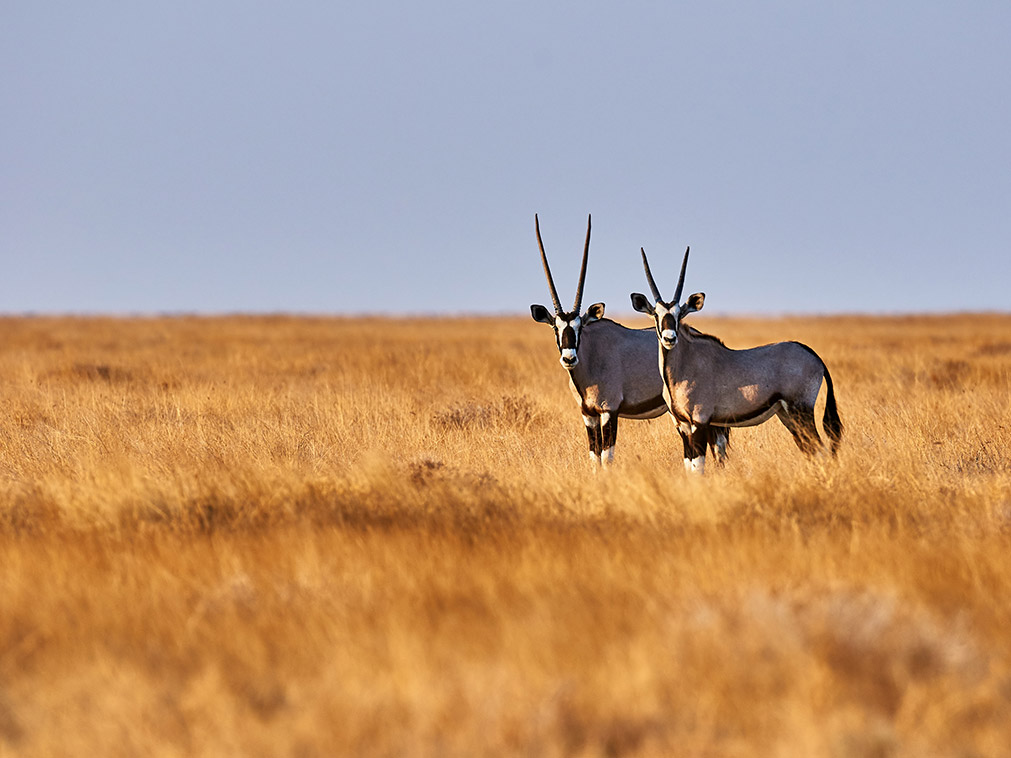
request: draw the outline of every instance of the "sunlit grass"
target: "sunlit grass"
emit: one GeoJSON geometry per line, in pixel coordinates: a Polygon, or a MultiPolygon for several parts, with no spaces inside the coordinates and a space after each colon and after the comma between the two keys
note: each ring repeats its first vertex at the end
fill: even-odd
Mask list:
{"type": "Polygon", "coordinates": [[[734,432],[728,467],[689,479],[669,420],[620,422],[615,469],[597,474],[589,463],[583,426],[547,330],[524,319],[371,320],[268,317],[112,319],[7,318],[0,324],[0,755],[806,755],[1007,755],[1011,744],[1011,552],[1011,317],[982,315],[942,318],[693,319],[734,347],[793,338],[815,347],[832,371],[846,432],[838,459],[805,460],[779,422],[734,432]]]}

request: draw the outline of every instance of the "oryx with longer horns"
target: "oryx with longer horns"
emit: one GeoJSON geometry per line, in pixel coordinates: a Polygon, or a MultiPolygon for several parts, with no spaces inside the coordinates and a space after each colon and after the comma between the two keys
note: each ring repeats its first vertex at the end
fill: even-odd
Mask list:
{"type": "MultiPolygon", "coordinates": [[[[553,316],[544,305],[530,305],[532,318],[553,328],[562,366],[568,371],[571,389],[577,400],[587,432],[591,459],[600,465],[613,462],[618,418],[647,419],[655,418],[667,412],[661,376],[657,369],[655,341],[649,329],[630,329],[604,317],[605,303],[595,303],[580,313],[591,232],[591,220],[589,216],[580,273],[573,308],[564,312],[558,297],[540,235],[538,218],[535,213],[535,231],[554,309],[553,316]]],[[[709,442],[723,454],[727,445],[727,429],[714,429],[709,442]]]]}
{"type": "Polygon", "coordinates": [[[730,349],[715,337],[703,334],[683,323],[685,315],[701,310],[705,297],[704,293],[691,294],[683,305],[680,301],[689,253],[686,249],[674,298],[670,301],[663,300],[652,276],[646,255],[642,248],[642,261],[654,303],[638,292],[631,295],[631,303],[635,310],[652,316],[659,345],[659,364],[664,382],[664,397],[684,442],[684,463],[687,470],[703,472],[705,463],[706,443],[713,427],[753,426],[777,414],[804,453],[811,454],[823,448],[815,420],[814,409],[823,379],[828,389],[823,424],[834,456],[838,448],[843,428],[838,412],[831,376],[824,362],[812,349],[798,342],[781,342],[743,350],[730,349]]]}

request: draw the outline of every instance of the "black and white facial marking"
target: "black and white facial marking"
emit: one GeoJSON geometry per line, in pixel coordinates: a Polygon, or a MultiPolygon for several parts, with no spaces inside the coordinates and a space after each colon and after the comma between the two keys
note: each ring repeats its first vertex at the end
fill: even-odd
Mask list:
{"type": "Polygon", "coordinates": [[[631,303],[635,310],[652,316],[659,342],[663,349],[668,351],[673,349],[677,342],[680,323],[681,319],[688,314],[700,310],[703,306],[705,296],[703,292],[691,295],[683,305],[679,304],[684,282],[686,268],[690,248],[686,248],[674,297],[670,302],[663,301],[650,270],[644,249],[641,250],[644,269],[653,297],[652,304],[642,293],[631,293],[631,303]]]}
{"type": "Polygon", "coordinates": [[[535,321],[552,326],[560,356],[560,362],[564,369],[570,370],[578,365],[578,350],[583,327],[587,324],[602,318],[605,307],[603,303],[596,303],[588,308],[581,317],[577,312],[559,313],[552,316],[544,305],[531,305],[531,315],[535,321]]]}
{"type": "Polygon", "coordinates": [[[667,351],[672,350],[677,343],[679,327],[683,317],[699,310],[703,307],[705,293],[696,293],[690,296],[685,304],[679,306],[675,303],[666,303],[658,299],[655,304],[651,304],[644,294],[634,292],[631,296],[632,307],[637,311],[653,316],[655,329],[659,343],[667,351]]]}
{"type": "Polygon", "coordinates": [[[651,316],[654,320],[654,327],[659,341],[665,350],[672,350],[676,342],[680,320],[679,315],[681,310],[675,305],[667,304],[659,300],[652,305],[642,293],[632,293],[631,298],[633,309],[651,316]]]}
{"type": "Polygon", "coordinates": [[[679,320],[676,305],[673,310],[662,303],[657,303],[654,307],[654,314],[655,327],[658,335],[658,339],[665,349],[669,350],[673,348],[676,342],[679,325],[679,320]]]}
{"type": "Polygon", "coordinates": [[[535,213],[535,231],[540,251],[542,263],[547,280],[554,307],[554,316],[542,305],[531,305],[531,315],[535,321],[551,325],[555,331],[556,343],[560,353],[560,364],[569,371],[578,365],[578,348],[582,329],[586,324],[603,317],[604,305],[600,302],[589,307],[586,312],[580,315],[583,287],[585,279],[592,220],[589,216],[580,272],[573,308],[568,312],[563,311],[551,274],[539,229],[539,220],[535,213]]]}
{"type": "Polygon", "coordinates": [[[573,317],[570,313],[555,317],[554,329],[556,336],[556,340],[560,353],[560,364],[567,369],[573,369],[578,363],[578,346],[582,328],[581,319],[577,316],[573,317]]]}

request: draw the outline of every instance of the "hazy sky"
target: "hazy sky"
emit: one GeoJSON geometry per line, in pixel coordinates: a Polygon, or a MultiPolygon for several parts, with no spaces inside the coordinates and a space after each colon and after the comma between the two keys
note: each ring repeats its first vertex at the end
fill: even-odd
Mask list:
{"type": "Polygon", "coordinates": [[[662,289],[669,295],[685,245],[693,246],[685,292],[705,291],[712,312],[1008,310],[1011,261],[1011,4],[1005,2],[628,2],[198,2],[73,2],[10,0],[0,16],[0,312],[526,312],[530,302],[550,303],[533,232],[536,212],[564,305],[572,300],[588,212],[595,222],[584,304],[604,300],[612,314],[630,314],[629,291],[646,289],[638,252],[644,245],[662,289]]]}

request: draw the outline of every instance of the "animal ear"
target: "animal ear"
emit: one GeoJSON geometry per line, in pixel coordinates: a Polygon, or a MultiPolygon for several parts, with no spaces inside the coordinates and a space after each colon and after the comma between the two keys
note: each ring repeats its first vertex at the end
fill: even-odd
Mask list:
{"type": "Polygon", "coordinates": [[[650,315],[654,315],[654,308],[646,297],[640,293],[631,293],[631,303],[634,310],[650,315]]]}
{"type": "Polygon", "coordinates": [[[543,305],[533,304],[530,307],[531,315],[534,321],[550,325],[554,325],[554,320],[547,309],[543,305]]]}
{"type": "Polygon", "coordinates": [[[583,319],[584,323],[589,323],[600,319],[604,317],[605,303],[596,303],[588,307],[588,308],[583,319]]]}
{"type": "Polygon", "coordinates": [[[700,311],[703,307],[705,297],[705,293],[695,293],[690,296],[680,310],[680,318],[690,313],[700,311]]]}

